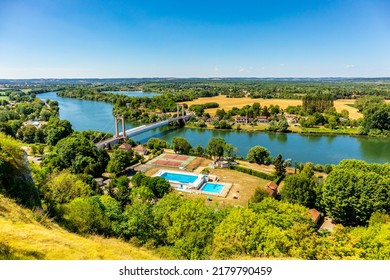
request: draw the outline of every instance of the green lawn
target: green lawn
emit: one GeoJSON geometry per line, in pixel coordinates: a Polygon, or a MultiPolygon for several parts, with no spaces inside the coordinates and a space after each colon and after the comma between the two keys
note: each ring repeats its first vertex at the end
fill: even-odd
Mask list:
{"type": "Polygon", "coordinates": [[[359,134],[358,132],[358,128],[344,128],[332,129],[323,127],[307,128],[298,127],[294,126],[295,127],[289,127],[289,130],[293,131],[291,132],[304,133],[310,133],[329,134],[342,134],[355,135],[359,134]]]}

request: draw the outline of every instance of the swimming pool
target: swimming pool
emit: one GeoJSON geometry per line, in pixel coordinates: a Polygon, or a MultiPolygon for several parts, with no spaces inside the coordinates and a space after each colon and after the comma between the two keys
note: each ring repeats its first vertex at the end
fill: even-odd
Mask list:
{"type": "Polygon", "coordinates": [[[196,175],[192,175],[181,173],[177,173],[165,172],[160,175],[159,176],[169,181],[173,181],[186,184],[190,183],[194,183],[197,180],[198,176],[196,175]]]}
{"type": "Polygon", "coordinates": [[[224,188],[224,184],[209,183],[205,183],[200,191],[205,192],[216,194],[220,194],[224,188]]]}

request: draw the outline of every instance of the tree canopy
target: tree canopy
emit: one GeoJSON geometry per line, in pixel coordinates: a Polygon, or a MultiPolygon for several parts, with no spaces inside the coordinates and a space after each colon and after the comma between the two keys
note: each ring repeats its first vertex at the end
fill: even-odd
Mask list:
{"type": "Polygon", "coordinates": [[[249,162],[254,162],[258,164],[264,164],[268,162],[269,160],[270,152],[265,147],[259,146],[254,146],[249,150],[247,154],[247,158],[249,162]]]}
{"type": "Polygon", "coordinates": [[[226,143],[224,139],[223,138],[213,137],[208,142],[207,151],[210,156],[211,157],[219,159],[224,155],[224,152],[226,143]]]}
{"type": "Polygon", "coordinates": [[[390,213],[390,164],[369,164],[363,161],[357,160],[344,160],[336,165],[328,176],[322,188],[322,201],[327,213],[338,222],[345,224],[365,224],[374,212],[381,212],[390,213]]]}
{"type": "Polygon", "coordinates": [[[174,137],[172,140],[172,147],[173,149],[176,153],[188,155],[190,152],[190,151],[192,148],[191,144],[184,138],[182,137],[174,137]]]}

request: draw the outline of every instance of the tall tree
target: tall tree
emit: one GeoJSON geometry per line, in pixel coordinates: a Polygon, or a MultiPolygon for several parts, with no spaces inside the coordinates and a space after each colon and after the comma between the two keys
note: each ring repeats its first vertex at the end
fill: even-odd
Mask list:
{"type": "Polygon", "coordinates": [[[176,153],[188,155],[189,154],[192,147],[191,145],[185,138],[181,137],[174,137],[172,141],[172,147],[173,149],[176,153]]]}
{"type": "Polygon", "coordinates": [[[284,161],[281,154],[278,154],[276,158],[274,160],[275,172],[276,176],[281,177],[279,176],[284,176],[286,172],[286,170],[285,166],[284,161]]]}
{"type": "Polygon", "coordinates": [[[269,159],[270,153],[267,148],[258,145],[251,148],[248,152],[247,157],[248,161],[257,163],[258,164],[263,164],[267,163],[268,159],[269,159]]]}
{"type": "Polygon", "coordinates": [[[210,157],[219,159],[223,156],[226,143],[224,139],[222,138],[214,137],[209,140],[207,148],[207,151],[210,156],[210,157]]]}
{"type": "Polygon", "coordinates": [[[108,163],[107,167],[107,171],[111,173],[118,173],[123,170],[130,165],[133,154],[133,152],[131,151],[115,150],[108,163]]]}

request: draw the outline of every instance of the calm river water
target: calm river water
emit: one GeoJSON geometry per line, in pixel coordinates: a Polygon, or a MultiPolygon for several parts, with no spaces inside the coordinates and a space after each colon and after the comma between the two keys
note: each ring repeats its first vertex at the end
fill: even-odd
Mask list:
{"type": "MultiPolygon", "coordinates": [[[[159,137],[170,142],[174,136],[179,136],[184,137],[194,146],[199,144],[206,148],[208,140],[212,137],[221,137],[234,146],[237,147],[239,156],[245,156],[250,148],[256,145],[260,145],[265,147],[270,150],[272,157],[281,153],[285,159],[290,157],[293,161],[304,162],[309,161],[322,164],[331,163],[337,164],[341,159],[362,159],[368,162],[374,162],[381,163],[390,162],[390,141],[387,139],[380,139],[361,136],[328,136],[274,133],[210,130],[183,128],[177,129],[170,127],[162,127],[137,136],[133,139],[136,141],[146,142],[150,137],[159,137]]],[[[50,92],[37,95],[41,99],[58,100],[60,109],[60,118],[69,120],[75,130],[97,130],[107,132],[114,132],[114,121],[112,113],[112,105],[108,103],[93,101],[80,100],[69,98],[58,97],[55,92],[50,92]]],[[[152,96],[154,93],[126,92],[126,95],[141,96],[152,96]]],[[[139,123],[126,122],[126,130],[139,125],[139,123]]]]}

